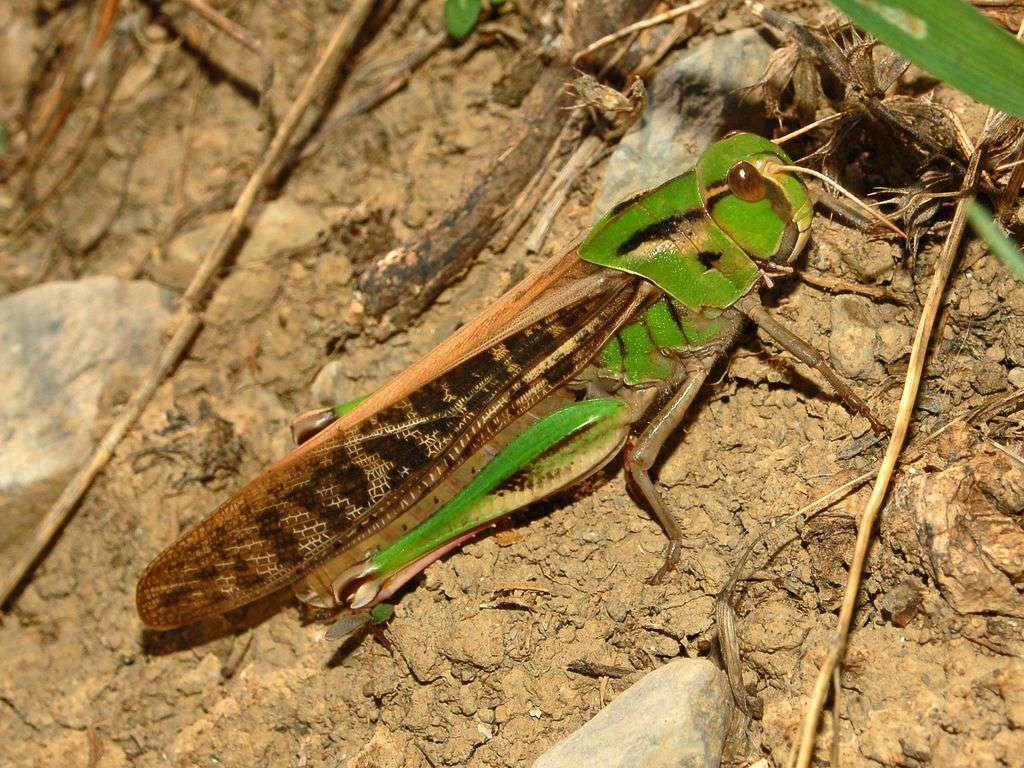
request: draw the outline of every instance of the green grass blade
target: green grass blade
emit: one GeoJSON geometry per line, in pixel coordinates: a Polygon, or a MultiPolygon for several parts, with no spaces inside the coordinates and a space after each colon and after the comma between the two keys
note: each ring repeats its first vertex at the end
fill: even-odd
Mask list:
{"type": "Polygon", "coordinates": [[[956,87],[976,100],[1020,118],[1024,118],[1024,45],[969,4],[960,0],[831,0],[856,24],[934,76],[956,87]]]}
{"type": "Polygon", "coordinates": [[[972,226],[975,230],[986,242],[1018,280],[1024,282],[1024,256],[1016,245],[1002,230],[994,221],[991,213],[981,204],[974,200],[968,206],[967,215],[972,226]]]}

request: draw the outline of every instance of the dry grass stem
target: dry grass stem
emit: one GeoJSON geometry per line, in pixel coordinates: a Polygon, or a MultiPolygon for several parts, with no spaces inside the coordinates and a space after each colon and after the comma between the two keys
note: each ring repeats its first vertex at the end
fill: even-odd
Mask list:
{"type": "Polygon", "coordinates": [[[270,177],[273,168],[286,149],[308,106],[328,83],[351,53],[359,33],[377,5],[371,0],[357,0],[339,23],[326,47],[280,125],[265,155],[238,198],[227,223],[188,286],[172,324],[171,338],[143,382],[135,391],[119,417],[108,430],[90,457],[68,484],[40,522],[13,566],[0,581],[0,604],[5,603],[69,518],[92,481],[109,460],[118,444],[142,412],[160,383],[175,366],[201,324],[200,305],[238,237],[259,192],[270,177]]]}
{"type": "Polygon", "coordinates": [[[918,324],[908,369],[891,437],[859,526],[847,584],[841,607],[838,626],[830,650],[817,676],[801,729],[795,761],[791,758],[788,764],[803,768],[808,768],[812,759],[820,718],[829,687],[845,652],[847,640],[854,613],[868,550],[877,516],[887,494],[890,482],[906,438],[915,403],[930,339],[947,281],[952,271],[966,222],[966,212],[980,164],[981,154],[976,152],[962,188],[964,193],[959,202],[939,259],[918,324]]]}
{"type": "Polygon", "coordinates": [[[544,205],[536,224],[527,239],[525,245],[527,252],[540,252],[555,217],[564,205],[573,186],[580,174],[586,170],[595,161],[605,144],[599,137],[591,135],[584,140],[565,163],[552,182],[542,199],[544,205]]]}
{"type": "Polygon", "coordinates": [[[809,132],[817,128],[848,116],[849,112],[838,112],[815,121],[780,137],[773,139],[773,143],[781,144],[799,136],[809,132]]]}
{"type": "Polygon", "coordinates": [[[261,41],[244,27],[231,20],[202,0],[180,0],[214,28],[220,31],[251,51],[259,58],[261,70],[259,89],[259,106],[271,136],[276,128],[276,118],[274,114],[270,97],[270,90],[273,84],[275,73],[273,63],[261,41]]]}
{"type": "Polygon", "coordinates": [[[887,301],[906,306],[911,306],[909,300],[881,287],[868,285],[837,279],[829,278],[803,271],[795,272],[802,281],[829,292],[840,293],[852,293],[862,295],[878,301],[887,301]]]}
{"type": "Polygon", "coordinates": [[[574,65],[587,56],[600,49],[634,33],[668,22],[682,15],[702,8],[710,4],[713,0],[696,0],[687,4],[626,26],[597,40],[575,54],[571,59],[574,65]]]}

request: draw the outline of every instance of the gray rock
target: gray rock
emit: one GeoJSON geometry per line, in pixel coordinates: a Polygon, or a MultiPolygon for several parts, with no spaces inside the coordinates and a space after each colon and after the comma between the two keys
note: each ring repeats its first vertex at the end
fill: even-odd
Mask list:
{"type": "Polygon", "coordinates": [[[718,768],[733,704],[726,675],[704,659],[677,659],[644,676],[571,736],[547,751],[534,764],[534,768],[577,768],[582,765],[597,768],[718,768]]]}
{"type": "Polygon", "coordinates": [[[651,187],[690,169],[700,152],[723,134],[733,130],[747,130],[764,133],[768,127],[756,95],[736,91],[759,81],[772,48],[756,30],[746,29],[717,37],[693,48],[681,51],[668,58],[653,78],[649,89],[648,104],[638,126],[620,142],[609,161],[596,208],[598,216],[632,193],[651,187]]]}
{"type": "Polygon", "coordinates": [[[838,249],[842,261],[854,271],[861,280],[871,283],[877,283],[892,275],[897,254],[895,246],[880,240],[870,240],[865,243],[847,244],[838,249]]]}
{"type": "Polygon", "coordinates": [[[1004,390],[1007,386],[1008,377],[1006,368],[998,363],[983,359],[972,361],[971,385],[979,394],[988,395],[1004,390]]]}
{"type": "Polygon", "coordinates": [[[173,294],[149,282],[95,277],[71,282],[53,282],[36,286],[0,299],[0,431],[0,493],[11,493],[23,486],[38,483],[75,469],[92,448],[94,423],[100,411],[101,393],[110,385],[125,391],[125,380],[142,374],[160,352],[162,327],[173,307],[173,294]]]}
{"type": "MultiPolygon", "coordinates": [[[[238,265],[247,265],[263,263],[286,250],[304,245],[312,241],[326,226],[326,221],[319,213],[288,199],[281,198],[266,205],[255,222],[238,255],[238,265]]],[[[226,212],[206,217],[199,226],[178,236],[153,260],[148,269],[150,275],[157,283],[181,290],[187,286],[202,260],[220,235],[230,215],[226,212]]]]}
{"type": "Polygon", "coordinates": [[[875,354],[878,359],[886,363],[892,364],[904,357],[909,355],[913,337],[913,329],[905,326],[887,324],[878,329],[875,354]]]}

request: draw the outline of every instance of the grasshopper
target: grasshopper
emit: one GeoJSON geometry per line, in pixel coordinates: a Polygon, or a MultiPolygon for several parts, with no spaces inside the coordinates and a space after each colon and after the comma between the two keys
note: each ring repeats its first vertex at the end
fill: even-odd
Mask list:
{"type": "Polygon", "coordinates": [[[782,150],[770,140],[748,133],[734,133],[709,146],[692,170],[615,205],[573,250],[550,260],[419,361],[364,399],[300,416],[292,426],[298,447],[231,497],[154,559],[137,584],[137,610],[149,628],[170,629],[233,609],[290,585],[303,602],[350,613],[375,607],[426,566],[510,512],[581,481],[623,452],[626,476],[652,510],[669,540],[656,581],[678,563],[683,535],[648,473],[668,435],[679,425],[716,361],[728,352],[748,318],[792,354],[821,373],[850,410],[868,417],[876,431],[885,429],[817,351],[770,316],[760,303],[757,289],[786,272],[809,238],[813,214],[810,196],[782,150]]]}

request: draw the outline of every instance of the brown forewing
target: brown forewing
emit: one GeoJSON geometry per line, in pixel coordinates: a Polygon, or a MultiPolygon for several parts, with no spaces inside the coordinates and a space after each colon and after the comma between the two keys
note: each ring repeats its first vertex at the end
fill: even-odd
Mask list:
{"type": "MultiPolygon", "coordinates": [[[[367,539],[413,505],[448,473],[499,431],[587,364],[640,301],[643,289],[636,279],[609,279],[587,294],[570,289],[584,267],[575,265],[558,276],[567,300],[520,329],[466,356],[447,343],[424,359],[438,374],[352,423],[346,418],[258,476],[158,556],[144,572],[137,589],[137,609],[146,626],[169,629],[237,607],[291,583],[332,556],[367,539]],[[445,357],[459,362],[446,367],[445,357]]],[[[484,313],[510,316],[508,301],[522,303],[529,294],[529,284],[484,313]]],[[[529,282],[544,284],[543,276],[529,282]]]]}

